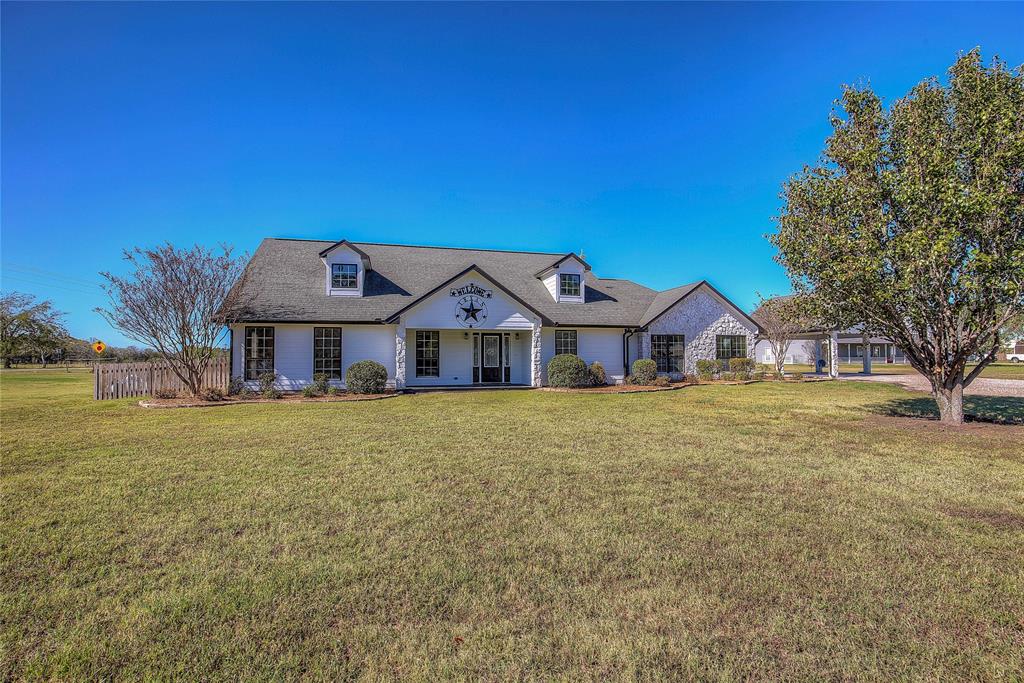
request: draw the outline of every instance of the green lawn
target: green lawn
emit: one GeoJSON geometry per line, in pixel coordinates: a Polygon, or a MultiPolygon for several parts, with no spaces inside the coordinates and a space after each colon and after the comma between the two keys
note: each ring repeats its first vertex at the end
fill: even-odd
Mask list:
{"type": "MultiPolygon", "coordinates": [[[[982,371],[980,377],[995,379],[1017,379],[1024,380],[1024,363],[1001,362],[991,364],[982,371]]],[[[918,372],[908,364],[888,364],[872,363],[872,374],[912,374],[918,372]]],[[[813,365],[787,364],[785,368],[787,372],[813,372],[813,365]]],[[[840,364],[840,372],[853,372],[858,373],[862,371],[862,364],[840,364]]],[[[968,372],[975,366],[969,365],[968,372]]]]}
{"type": "MultiPolygon", "coordinates": [[[[258,404],[187,410],[143,410],[130,401],[92,402],[88,373],[16,371],[0,374],[2,421],[2,544],[0,548],[0,678],[101,679],[371,678],[487,679],[1021,679],[1024,671],[1024,428],[975,423],[952,431],[928,421],[886,416],[922,401],[897,387],[853,382],[696,387],[656,394],[594,395],[518,391],[412,395],[366,403],[258,404]]],[[[1024,415],[1024,402],[970,400],[970,410],[1024,415]]]]}

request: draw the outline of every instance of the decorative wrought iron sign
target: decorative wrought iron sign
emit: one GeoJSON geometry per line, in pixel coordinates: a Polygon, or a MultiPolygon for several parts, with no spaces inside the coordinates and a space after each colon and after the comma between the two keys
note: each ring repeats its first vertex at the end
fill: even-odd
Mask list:
{"type": "Polygon", "coordinates": [[[488,315],[486,300],[492,297],[493,292],[472,283],[461,287],[451,289],[450,296],[458,298],[454,311],[456,320],[461,326],[468,328],[477,328],[485,323],[488,315]]]}
{"type": "Polygon", "coordinates": [[[461,297],[467,295],[475,295],[487,298],[491,298],[493,293],[492,290],[485,289],[473,283],[471,283],[459,288],[454,288],[450,290],[450,296],[455,297],[461,297]]]}

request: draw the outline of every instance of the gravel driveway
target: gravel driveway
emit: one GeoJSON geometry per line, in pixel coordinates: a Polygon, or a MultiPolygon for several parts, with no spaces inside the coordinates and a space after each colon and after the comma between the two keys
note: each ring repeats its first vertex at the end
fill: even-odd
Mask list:
{"type": "MultiPolygon", "coordinates": [[[[1010,397],[1024,397],[1024,380],[1004,379],[993,379],[981,377],[973,381],[965,391],[965,395],[976,395],[1010,397]]],[[[841,374],[839,379],[846,381],[862,381],[892,383],[900,385],[910,390],[926,392],[930,393],[931,389],[929,382],[917,373],[904,375],[875,375],[841,374]]]]}

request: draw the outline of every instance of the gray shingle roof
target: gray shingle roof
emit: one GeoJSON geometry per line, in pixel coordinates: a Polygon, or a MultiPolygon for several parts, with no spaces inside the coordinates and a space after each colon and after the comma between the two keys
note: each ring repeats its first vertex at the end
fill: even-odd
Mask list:
{"type": "Polygon", "coordinates": [[[319,254],[335,242],[268,238],[262,242],[248,265],[248,291],[254,295],[251,308],[235,317],[239,321],[292,322],[367,322],[382,321],[467,268],[475,265],[547,319],[546,324],[577,325],[639,326],[645,324],[702,283],[695,283],[659,292],[627,280],[595,277],[589,271],[586,276],[586,301],[582,304],[556,303],[536,273],[563,259],[565,254],[356,243],[352,244],[367,255],[373,266],[366,276],[363,297],[325,296],[325,269],[319,254]]]}

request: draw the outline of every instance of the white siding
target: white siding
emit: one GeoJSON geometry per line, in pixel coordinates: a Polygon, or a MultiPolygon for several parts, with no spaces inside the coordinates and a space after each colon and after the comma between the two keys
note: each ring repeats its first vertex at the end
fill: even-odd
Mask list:
{"type": "Polygon", "coordinates": [[[624,380],[622,348],[624,328],[579,328],[563,327],[559,328],[545,327],[542,331],[542,352],[541,357],[543,382],[547,384],[547,366],[554,354],[554,337],[555,329],[574,329],[577,333],[577,353],[588,365],[596,361],[603,365],[609,383],[620,383],[624,380]]]}
{"type": "Polygon", "coordinates": [[[491,298],[485,299],[486,318],[477,329],[530,330],[532,313],[520,304],[506,295],[492,282],[476,273],[471,272],[416,305],[402,316],[407,329],[464,329],[456,319],[456,309],[459,298],[451,296],[451,291],[472,284],[492,292],[491,298]]]}
{"type": "Polygon", "coordinates": [[[543,279],[543,283],[548,290],[553,300],[557,302],[558,300],[558,271],[553,271],[543,279]]]}
{"type": "MultiPolygon", "coordinates": [[[[244,331],[246,326],[267,326],[275,328],[275,345],[274,360],[278,386],[284,390],[298,390],[312,382],[312,340],[313,328],[321,326],[342,327],[342,376],[351,364],[361,360],[373,360],[382,364],[388,371],[389,385],[394,386],[395,364],[395,325],[320,325],[252,323],[248,325],[231,326],[234,332],[233,355],[233,371],[235,376],[244,376],[244,331]]],[[[344,387],[344,381],[335,384],[344,387]]]]}

